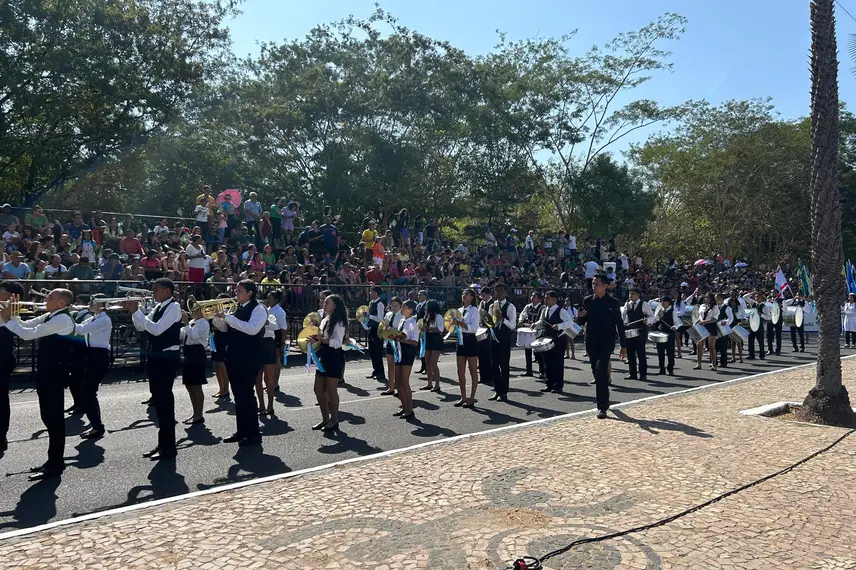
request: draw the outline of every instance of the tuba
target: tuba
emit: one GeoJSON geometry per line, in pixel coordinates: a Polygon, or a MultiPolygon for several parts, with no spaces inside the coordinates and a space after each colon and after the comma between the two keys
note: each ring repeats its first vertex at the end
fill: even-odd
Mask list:
{"type": "Polygon", "coordinates": [[[194,296],[190,295],[187,299],[187,308],[190,313],[200,310],[204,318],[209,319],[220,313],[229,313],[234,312],[237,308],[237,302],[231,298],[206,300],[204,301],[197,301],[194,296]]]}

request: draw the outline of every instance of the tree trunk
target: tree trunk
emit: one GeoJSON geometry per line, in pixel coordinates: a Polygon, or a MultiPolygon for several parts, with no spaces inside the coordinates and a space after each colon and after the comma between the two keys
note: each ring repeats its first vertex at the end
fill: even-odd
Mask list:
{"type": "Polygon", "coordinates": [[[812,85],[811,98],[812,148],[811,190],[812,238],[812,260],[815,273],[814,284],[818,312],[819,326],[816,383],[805,399],[801,412],[804,419],[829,425],[856,426],[856,416],[850,406],[848,394],[842,383],[840,352],[840,305],[843,295],[843,281],[841,274],[843,262],[840,197],[838,183],[839,107],[837,80],[838,67],[834,11],[834,0],[813,0],[811,4],[811,29],[812,37],[811,60],[812,85]]]}

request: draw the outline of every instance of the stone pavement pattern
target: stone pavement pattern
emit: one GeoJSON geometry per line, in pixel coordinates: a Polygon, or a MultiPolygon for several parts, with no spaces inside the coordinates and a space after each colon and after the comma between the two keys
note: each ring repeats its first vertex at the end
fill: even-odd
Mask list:
{"type": "MultiPolygon", "coordinates": [[[[814,381],[814,369],[810,367],[616,409],[617,419],[598,421],[591,415],[511,430],[368,461],[56,529],[0,543],[0,566],[7,569],[255,569],[306,568],[331,569],[499,569],[519,555],[542,555],[579,537],[594,536],[656,521],[791,464],[836,440],[843,430],[738,415],[740,410],[783,400],[801,400],[814,381]]],[[[831,451],[795,470],[668,525],[618,539],[587,545],[546,562],[550,569],[787,569],[856,568],[856,434],[831,451]]],[[[856,360],[844,361],[844,378],[856,378],[856,360]]]]}

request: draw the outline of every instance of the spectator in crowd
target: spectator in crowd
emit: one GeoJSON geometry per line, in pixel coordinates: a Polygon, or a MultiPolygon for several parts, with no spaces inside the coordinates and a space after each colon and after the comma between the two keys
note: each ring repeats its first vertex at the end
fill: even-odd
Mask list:
{"type": "Polygon", "coordinates": [[[2,266],[2,271],[3,279],[28,279],[32,271],[28,265],[22,262],[20,253],[16,251],[12,251],[9,255],[9,261],[2,266]]]}
{"type": "Polygon", "coordinates": [[[7,203],[2,206],[0,210],[0,230],[5,230],[8,225],[13,224],[19,225],[20,223],[19,218],[13,214],[12,206],[7,203]]]}

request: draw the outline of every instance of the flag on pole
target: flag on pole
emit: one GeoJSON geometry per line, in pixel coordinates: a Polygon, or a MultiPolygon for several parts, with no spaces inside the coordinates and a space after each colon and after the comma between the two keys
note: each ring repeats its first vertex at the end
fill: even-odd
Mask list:
{"type": "Polygon", "coordinates": [[[801,286],[801,292],[803,296],[808,296],[812,295],[812,285],[810,276],[804,264],[798,258],[798,272],[800,280],[801,286]]]}
{"type": "Polygon", "coordinates": [[[849,259],[845,264],[845,277],[847,288],[847,293],[856,293],[856,270],[849,259]]]}
{"type": "Polygon", "coordinates": [[[782,297],[785,290],[790,288],[789,287],[787,280],[780,266],[778,266],[775,276],[775,282],[779,297],[782,297]]]}

